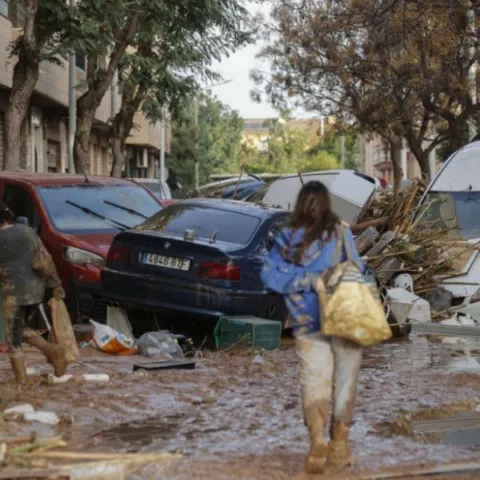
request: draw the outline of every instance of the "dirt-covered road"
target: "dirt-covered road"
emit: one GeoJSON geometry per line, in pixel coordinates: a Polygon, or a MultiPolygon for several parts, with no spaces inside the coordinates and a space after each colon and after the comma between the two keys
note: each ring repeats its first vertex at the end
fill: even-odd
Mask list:
{"type": "MultiPolygon", "coordinates": [[[[205,353],[204,358],[198,358],[195,371],[132,372],[133,358],[105,356],[87,349],[82,350],[83,362],[71,368],[71,373],[110,373],[110,383],[70,383],[62,385],[42,385],[17,393],[9,379],[11,375],[6,354],[0,356],[0,387],[1,409],[23,402],[31,403],[36,410],[52,411],[63,419],[56,427],[0,420],[0,439],[18,437],[34,429],[42,436],[64,435],[69,441],[70,450],[122,452],[182,452],[183,458],[170,464],[145,467],[132,478],[193,479],[278,479],[299,477],[308,445],[307,432],[302,419],[299,398],[298,367],[292,343],[288,338],[281,350],[270,352],[234,351],[223,353],[205,353]]],[[[416,467],[480,459],[480,439],[477,431],[470,429],[470,438],[462,433],[429,432],[429,420],[446,419],[448,428],[453,418],[480,416],[480,372],[470,360],[476,358],[476,346],[465,349],[471,357],[465,357],[463,347],[432,342],[420,337],[412,337],[409,341],[390,343],[366,352],[361,375],[356,418],[352,433],[352,440],[357,461],[353,476],[369,471],[398,470],[416,467]]],[[[38,355],[29,354],[29,365],[40,364],[38,355]]],[[[457,478],[480,478],[480,472],[457,478]]]]}

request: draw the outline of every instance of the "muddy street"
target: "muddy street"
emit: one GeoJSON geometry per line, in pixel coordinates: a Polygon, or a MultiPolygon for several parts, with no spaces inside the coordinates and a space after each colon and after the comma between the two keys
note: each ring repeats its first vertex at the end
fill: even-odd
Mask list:
{"type": "MultiPolygon", "coordinates": [[[[55,412],[62,421],[56,426],[1,420],[0,439],[22,436],[35,429],[39,436],[62,435],[68,439],[69,450],[119,452],[180,452],[184,458],[164,466],[158,465],[143,468],[133,478],[159,478],[168,479],[215,478],[236,479],[291,478],[300,475],[308,445],[307,431],[303,423],[299,399],[298,366],[291,339],[285,338],[281,349],[269,352],[249,351],[203,352],[202,358],[196,358],[196,370],[132,371],[135,357],[112,357],[87,349],[82,349],[82,363],[72,367],[72,373],[110,373],[110,383],[70,383],[62,385],[42,385],[16,394],[6,355],[1,356],[0,369],[2,409],[27,401],[37,410],[55,412]]],[[[355,421],[352,434],[356,464],[354,473],[409,468],[479,459],[480,450],[480,367],[475,368],[470,361],[480,354],[480,346],[435,343],[421,337],[412,337],[409,341],[388,343],[366,352],[362,367],[355,421]]],[[[31,351],[28,364],[39,364],[46,373],[50,368],[41,364],[37,355],[31,351]]]]}

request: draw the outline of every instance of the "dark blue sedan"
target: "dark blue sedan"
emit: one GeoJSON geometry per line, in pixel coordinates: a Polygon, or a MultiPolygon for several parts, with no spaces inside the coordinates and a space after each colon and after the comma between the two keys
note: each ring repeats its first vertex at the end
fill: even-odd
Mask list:
{"type": "Polygon", "coordinates": [[[102,289],[106,298],[118,302],[126,307],[150,309],[168,309],[191,315],[204,315],[217,317],[223,315],[253,315],[283,321],[285,317],[285,307],[282,298],[267,291],[259,277],[266,252],[272,247],[274,238],[289,220],[289,212],[236,201],[209,199],[195,199],[175,203],[165,208],[133,230],[121,233],[116,236],[109,252],[107,265],[102,274],[102,289]]]}

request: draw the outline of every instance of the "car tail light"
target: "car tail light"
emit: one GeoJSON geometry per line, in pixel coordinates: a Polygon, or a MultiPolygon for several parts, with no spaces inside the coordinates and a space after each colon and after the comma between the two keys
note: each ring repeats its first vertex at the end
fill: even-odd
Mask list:
{"type": "Polygon", "coordinates": [[[236,266],[231,263],[229,263],[203,262],[199,267],[199,276],[205,278],[233,281],[239,281],[241,276],[239,267],[236,266]]]}
{"type": "Polygon", "coordinates": [[[131,263],[132,254],[132,250],[128,247],[124,247],[117,245],[113,244],[110,249],[108,255],[108,264],[115,263],[120,263],[127,264],[131,263]]]}

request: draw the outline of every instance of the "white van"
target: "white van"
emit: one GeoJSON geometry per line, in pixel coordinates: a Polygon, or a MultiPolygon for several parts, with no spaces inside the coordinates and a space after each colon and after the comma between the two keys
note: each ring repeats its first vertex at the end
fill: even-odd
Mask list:
{"type": "Polygon", "coordinates": [[[332,170],[330,171],[310,172],[302,174],[302,181],[298,175],[291,175],[280,178],[269,184],[259,192],[248,199],[248,201],[281,207],[288,210],[292,210],[296,202],[297,197],[303,183],[311,181],[320,181],[330,190],[332,204],[332,208],[341,219],[351,224],[355,223],[363,209],[377,188],[381,188],[380,182],[375,178],[349,170],[332,170]]]}
{"type": "MultiPolygon", "coordinates": [[[[473,244],[480,242],[480,140],[469,144],[456,152],[447,160],[431,182],[420,202],[417,215],[421,215],[424,209],[425,213],[421,221],[434,222],[435,228],[449,228],[447,236],[455,240],[467,242],[473,244]]],[[[458,260],[463,275],[446,280],[444,285],[446,289],[452,292],[455,305],[461,305],[468,304],[479,289],[480,283],[480,258],[477,250],[473,250],[470,254],[458,260]]]]}

